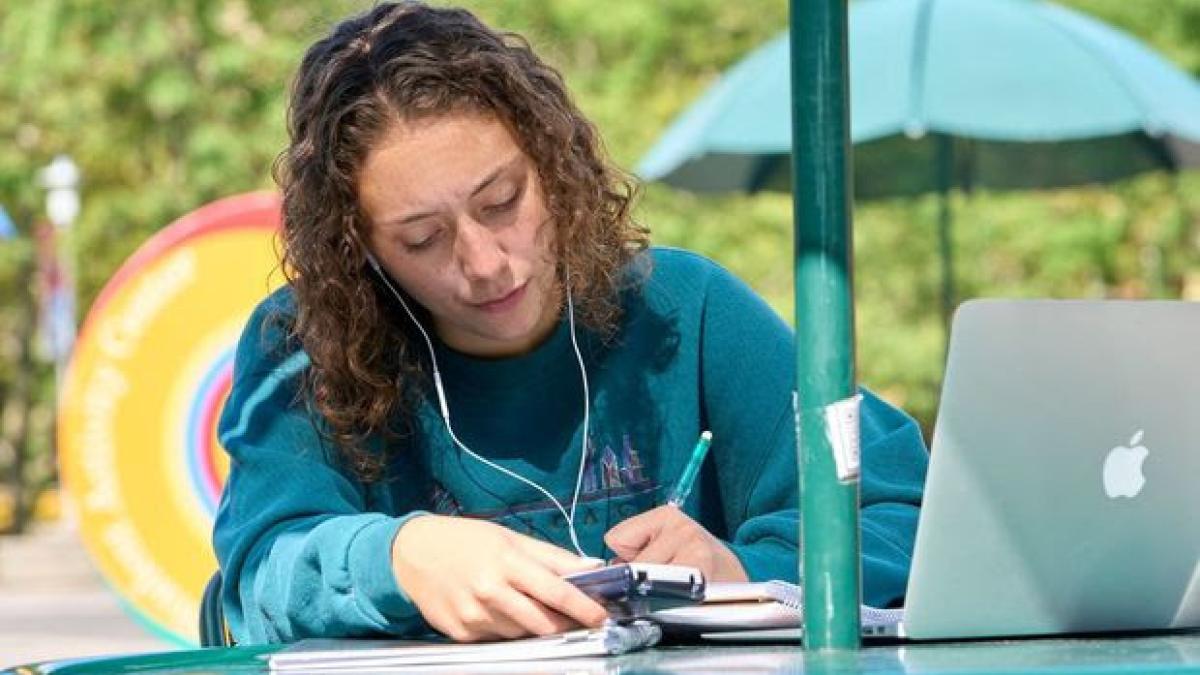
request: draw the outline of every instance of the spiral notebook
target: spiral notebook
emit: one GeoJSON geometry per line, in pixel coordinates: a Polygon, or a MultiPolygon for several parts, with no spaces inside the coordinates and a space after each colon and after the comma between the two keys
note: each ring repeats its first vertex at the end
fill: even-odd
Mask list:
{"type": "MultiPolygon", "coordinates": [[[[801,586],[775,580],[763,582],[709,582],[706,588],[704,603],[662,610],[650,614],[646,619],[659,625],[668,635],[690,635],[712,640],[733,639],[799,639],[803,620],[801,586]]],[[[893,636],[903,617],[903,609],[883,609],[862,605],[860,613],[864,636],[893,636]]]]}

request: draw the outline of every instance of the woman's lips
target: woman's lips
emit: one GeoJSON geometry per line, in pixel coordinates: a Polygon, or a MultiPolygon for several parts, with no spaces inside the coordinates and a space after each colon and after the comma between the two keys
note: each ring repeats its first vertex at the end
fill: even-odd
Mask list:
{"type": "Polygon", "coordinates": [[[511,291],[507,294],[497,299],[482,303],[475,304],[474,306],[483,311],[491,313],[498,313],[508,311],[517,305],[523,296],[528,285],[528,281],[511,291]]]}

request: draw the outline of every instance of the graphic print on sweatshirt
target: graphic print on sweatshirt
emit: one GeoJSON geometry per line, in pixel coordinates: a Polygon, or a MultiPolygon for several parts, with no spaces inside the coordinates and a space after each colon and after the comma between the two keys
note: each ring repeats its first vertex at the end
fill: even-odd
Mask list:
{"type": "MultiPolygon", "coordinates": [[[[628,434],[623,434],[617,448],[608,443],[597,449],[594,436],[589,436],[587,452],[575,515],[576,530],[584,547],[594,554],[602,547],[602,535],[609,529],[621,521],[657,505],[658,482],[649,477],[640,454],[634,446],[628,434]]],[[[518,532],[563,545],[569,542],[566,520],[550,500],[544,498],[491,510],[467,512],[451,493],[435,480],[430,501],[434,512],[442,515],[470,517],[492,521],[518,532]]],[[[514,480],[480,464],[472,473],[478,477],[480,471],[494,473],[499,480],[514,480]]],[[[570,510],[571,493],[555,494],[565,509],[570,510]]]]}

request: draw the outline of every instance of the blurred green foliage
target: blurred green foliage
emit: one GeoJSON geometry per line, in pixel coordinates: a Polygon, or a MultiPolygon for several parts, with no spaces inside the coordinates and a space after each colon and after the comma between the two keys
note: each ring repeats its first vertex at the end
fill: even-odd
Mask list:
{"type": "MultiPolygon", "coordinates": [[[[154,232],[176,218],[218,197],[271,186],[270,165],[285,143],[284,116],[288,83],[305,47],[340,17],[369,5],[347,0],[128,0],[44,0],[0,6],[0,199],[27,236],[43,206],[35,172],[58,153],[70,153],[85,173],[83,211],[69,243],[75,254],[81,308],[86,308],[121,262],[154,232]]],[[[1200,179],[1194,173],[1177,178],[1152,174],[1111,186],[1057,192],[955,195],[959,291],[969,296],[1172,297],[1200,295],[1197,226],[1200,179]]],[[[787,25],[785,0],[619,0],[470,0],[464,3],[493,24],[525,34],[544,57],[562,69],[581,106],[598,124],[617,163],[631,167],[670,121],[727,67],[787,25]]],[[[934,196],[858,205],[855,233],[860,380],[911,412],[929,429],[935,413],[943,347],[939,315],[934,196]]],[[[791,318],[791,210],[787,195],[702,197],[649,185],[639,212],[659,243],[692,248],[716,258],[753,284],[783,316],[791,318]]],[[[1065,3],[1132,32],[1192,74],[1200,74],[1200,0],[1069,0],[1065,3]]],[[[0,406],[0,431],[14,427],[12,407],[29,307],[32,246],[27,237],[0,243],[0,406]]],[[[35,406],[48,407],[53,395],[44,367],[31,388],[35,406]]],[[[52,422],[44,421],[30,452],[43,455],[52,422]]],[[[6,448],[0,442],[0,472],[6,448]]]]}

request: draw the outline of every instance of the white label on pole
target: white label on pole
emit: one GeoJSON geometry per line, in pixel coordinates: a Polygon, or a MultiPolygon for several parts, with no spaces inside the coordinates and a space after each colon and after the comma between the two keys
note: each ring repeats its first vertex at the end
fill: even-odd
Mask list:
{"type": "Polygon", "coordinates": [[[799,394],[797,390],[793,390],[792,395],[792,399],[796,445],[795,449],[798,466],[802,464],[802,423],[799,394]]]}
{"type": "Polygon", "coordinates": [[[860,476],[860,422],[859,411],[862,398],[862,394],[857,394],[853,397],[829,404],[824,409],[827,437],[833,453],[838,481],[843,482],[857,481],[860,476]]]}

